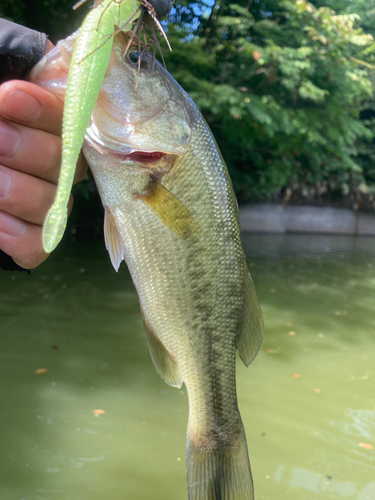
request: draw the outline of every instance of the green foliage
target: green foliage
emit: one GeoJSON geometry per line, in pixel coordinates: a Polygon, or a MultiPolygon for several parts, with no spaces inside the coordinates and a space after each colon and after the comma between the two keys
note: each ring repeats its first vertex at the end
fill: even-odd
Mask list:
{"type": "Polygon", "coordinates": [[[372,100],[373,85],[370,78],[375,50],[375,46],[370,31],[360,28],[360,15],[354,10],[357,3],[361,14],[367,7],[363,0],[350,2],[350,12],[340,8],[348,5],[342,0],[311,3],[305,0],[283,0],[251,2],[246,0],[233,4],[217,1],[208,17],[201,14],[196,23],[185,27],[184,38],[180,38],[181,30],[176,31],[177,18],[169,29],[175,53],[167,55],[167,66],[190,94],[205,116],[214,133],[229,167],[237,194],[244,200],[261,200],[278,196],[283,192],[298,191],[302,193],[314,186],[325,186],[325,191],[338,192],[343,196],[365,187],[371,191],[375,181],[373,167],[366,166],[366,158],[374,160],[373,141],[375,129],[371,121],[361,120],[360,113],[372,100]],[[331,8],[330,2],[340,11],[336,13],[331,8]],[[195,61],[190,65],[190,55],[195,61]]]}

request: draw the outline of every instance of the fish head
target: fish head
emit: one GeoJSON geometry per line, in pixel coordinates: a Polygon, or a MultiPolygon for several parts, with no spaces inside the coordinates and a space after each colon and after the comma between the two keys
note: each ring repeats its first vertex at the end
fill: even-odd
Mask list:
{"type": "Polygon", "coordinates": [[[162,155],[182,156],[190,145],[191,137],[191,120],[189,115],[190,99],[187,95],[163,67],[136,41],[129,44],[129,33],[121,32],[114,36],[113,48],[104,80],[92,115],[91,122],[86,134],[86,141],[100,153],[115,153],[125,160],[150,160],[162,155]]]}

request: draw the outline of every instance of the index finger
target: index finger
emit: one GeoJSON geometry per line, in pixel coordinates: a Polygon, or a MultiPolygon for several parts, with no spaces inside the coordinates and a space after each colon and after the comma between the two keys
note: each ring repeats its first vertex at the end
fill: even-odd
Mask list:
{"type": "Polygon", "coordinates": [[[61,135],[63,106],[63,102],[46,90],[32,83],[18,80],[13,80],[0,85],[0,116],[8,120],[56,135],[61,135]]]}

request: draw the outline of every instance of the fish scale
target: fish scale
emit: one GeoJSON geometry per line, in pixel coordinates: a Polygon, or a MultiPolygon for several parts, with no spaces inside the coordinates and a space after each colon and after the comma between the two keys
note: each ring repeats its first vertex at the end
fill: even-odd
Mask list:
{"type": "MultiPolygon", "coordinates": [[[[262,338],[263,324],[257,297],[247,269],[240,239],[237,204],[227,169],[209,129],[193,102],[169,74],[156,62],[153,72],[137,68],[123,54],[128,39],[126,34],[115,35],[109,64],[87,133],[83,151],[93,172],[105,211],[105,238],[112,262],[117,270],[122,258],[126,261],[139,297],[151,357],[159,374],[168,384],[178,387],[185,383],[189,401],[189,419],[187,435],[187,472],[188,494],[190,500],[253,500],[253,488],[244,430],[237,404],[236,387],[236,349],[245,364],[249,364],[256,354],[262,338]],[[153,157],[141,153],[160,153],[153,157]]],[[[53,92],[53,82],[40,79],[40,83],[53,92]]],[[[65,49],[63,65],[67,66],[65,49]]],[[[137,43],[129,49],[135,50],[137,43]]]]}

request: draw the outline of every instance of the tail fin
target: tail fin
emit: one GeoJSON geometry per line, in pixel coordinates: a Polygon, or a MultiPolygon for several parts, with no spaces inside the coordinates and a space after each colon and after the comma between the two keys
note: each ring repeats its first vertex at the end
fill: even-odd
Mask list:
{"type": "Polygon", "coordinates": [[[187,472],[188,494],[189,500],[253,500],[254,496],[253,485],[248,456],[245,433],[241,424],[241,431],[232,446],[216,446],[208,452],[207,447],[197,448],[194,444],[193,440],[187,437],[187,472]]]}

